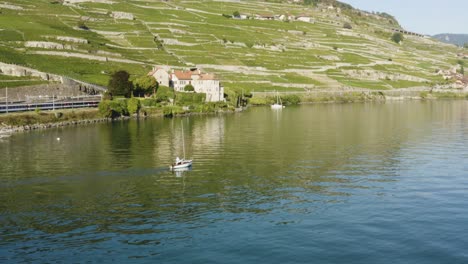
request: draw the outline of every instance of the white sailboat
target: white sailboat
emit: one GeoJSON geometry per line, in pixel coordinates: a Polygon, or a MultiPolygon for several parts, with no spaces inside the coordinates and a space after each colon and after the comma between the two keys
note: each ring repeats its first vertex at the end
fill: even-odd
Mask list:
{"type": "Polygon", "coordinates": [[[282,109],[286,107],[282,105],[281,99],[278,93],[278,91],[276,95],[277,102],[275,104],[271,105],[271,108],[274,109],[282,109]]]}
{"type": "Polygon", "coordinates": [[[182,124],[182,135],[183,153],[183,158],[181,159],[178,157],[176,157],[175,162],[169,166],[170,170],[174,170],[187,168],[191,166],[192,164],[192,160],[186,160],[185,157],[185,146],[184,139],[183,122],[182,124]]]}

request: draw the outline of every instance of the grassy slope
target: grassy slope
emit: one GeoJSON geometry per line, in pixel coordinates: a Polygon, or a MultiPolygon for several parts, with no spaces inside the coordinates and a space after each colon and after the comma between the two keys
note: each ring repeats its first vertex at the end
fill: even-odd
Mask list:
{"type": "Polygon", "coordinates": [[[390,33],[386,30],[392,26],[384,20],[373,17],[359,16],[355,13],[346,11],[339,14],[334,11],[323,12],[315,8],[298,5],[268,3],[267,10],[264,2],[255,1],[229,2],[205,1],[161,1],[115,0],[116,4],[84,3],[73,6],[64,6],[60,4],[51,4],[49,0],[11,0],[10,3],[25,8],[20,11],[3,9],[0,17],[0,61],[28,66],[43,71],[60,74],[103,85],[107,83],[109,73],[123,68],[135,76],[145,74],[154,65],[190,66],[199,65],[208,71],[215,72],[221,77],[226,87],[253,90],[302,90],[306,87],[330,88],[344,86],[385,89],[419,86],[442,80],[433,73],[437,69],[447,69],[454,64],[456,48],[435,41],[414,37],[407,38],[402,46],[389,41],[390,33]],[[73,45],[73,50],[66,51],[79,54],[130,60],[136,63],[109,62],[79,58],[70,58],[54,55],[34,54],[48,50],[24,47],[24,41],[50,41],[73,45]],[[224,18],[221,13],[230,14],[237,10],[247,14],[311,14],[317,23],[247,20],[237,20],[224,18]],[[342,71],[348,69],[366,69],[392,74],[404,74],[422,78],[428,82],[376,80],[368,81],[350,77],[342,71]],[[131,12],[136,20],[115,20],[104,12],[118,11],[131,12]],[[57,41],[55,36],[68,36],[88,39],[89,44],[76,44],[57,41]],[[84,23],[91,29],[87,31],[75,29],[80,17],[92,18],[84,23]],[[155,36],[164,42],[164,49],[158,49],[154,40],[155,36]],[[341,25],[346,21],[351,21],[353,30],[344,30],[341,25]]]}

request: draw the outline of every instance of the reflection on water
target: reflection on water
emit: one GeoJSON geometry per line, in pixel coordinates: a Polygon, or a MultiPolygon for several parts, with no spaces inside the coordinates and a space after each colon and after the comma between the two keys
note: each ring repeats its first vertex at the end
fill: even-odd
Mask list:
{"type": "Polygon", "coordinates": [[[468,144],[467,101],[438,101],[434,102],[403,102],[380,104],[330,104],[290,107],[275,112],[268,108],[252,108],[241,114],[187,117],[179,119],[154,119],[57,129],[15,135],[0,142],[0,262],[73,262],[77,260],[97,262],[150,262],[181,263],[234,262],[245,263],[265,260],[276,263],[304,262],[314,259],[319,263],[342,262],[393,263],[395,259],[410,263],[463,263],[467,258],[463,247],[468,241],[462,234],[468,215],[466,203],[468,144]],[[185,171],[170,171],[168,167],[176,156],[181,155],[182,139],[185,139],[187,158],[194,158],[193,168],[185,171]]]}
{"type": "Polygon", "coordinates": [[[177,176],[175,177],[180,177],[184,176],[184,173],[188,174],[187,173],[187,172],[192,170],[192,169],[191,165],[190,167],[181,168],[173,169],[171,170],[173,175],[177,176]]]}

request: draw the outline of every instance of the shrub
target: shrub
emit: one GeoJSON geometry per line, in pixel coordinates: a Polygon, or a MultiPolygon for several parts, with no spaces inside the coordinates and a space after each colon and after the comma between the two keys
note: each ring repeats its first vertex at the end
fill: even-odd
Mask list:
{"type": "Polygon", "coordinates": [[[404,35],[398,32],[396,33],[394,33],[391,38],[392,40],[393,41],[398,44],[400,44],[400,42],[402,42],[404,38],[403,36],[404,35]]]}
{"type": "Polygon", "coordinates": [[[103,95],[102,100],[113,100],[113,98],[112,93],[111,93],[108,91],[106,91],[103,95]]]}
{"type": "Polygon", "coordinates": [[[350,23],[349,22],[345,22],[343,26],[343,28],[348,29],[352,29],[352,27],[350,23]]]}
{"type": "Polygon", "coordinates": [[[77,23],[77,27],[84,30],[89,30],[89,29],[84,22],[85,21],[79,20],[77,23]]]}
{"type": "Polygon", "coordinates": [[[194,92],[195,91],[194,87],[190,84],[189,84],[184,87],[184,91],[190,92],[194,92]]]}
{"type": "Polygon", "coordinates": [[[420,92],[420,96],[422,99],[426,99],[428,97],[429,93],[430,92],[424,91],[422,92],[420,92]]]}
{"type": "Polygon", "coordinates": [[[168,102],[169,100],[174,98],[174,92],[171,88],[163,86],[161,86],[158,90],[156,94],[156,101],[159,102],[168,102]]]}
{"type": "Polygon", "coordinates": [[[110,101],[110,103],[111,109],[121,116],[126,115],[128,115],[127,101],[125,100],[119,100],[117,101],[110,101]]]}
{"type": "Polygon", "coordinates": [[[248,100],[250,104],[255,105],[267,105],[271,104],[276,101],[275,100],[273,97],[253,97],[248,100]]]}
{"type": "Polygon", "coordinates": [[[223,102],[208,102],[204,104],[202,104],[197,106],[195,110],[196,112],[207,113],[213,113],[219,110],[226,109],[230,108],[229,107],[229,105],[227,103],[223,102]]]}
{"type": "Polygon", "coordinates": [[[285,95],[281,96],[281,101],[282,99],[283,104],[288,105],[296,105],[300,103],[301,102],[301,98],[297,95],[293,94],[289,95],[285,95]]]}
{"type": "Polygon", "coordinates": [[[131,98],[128,100],[127,107],[129,114],[138,114],[141,108],[141,104],[139,99],[135,98],[131,98]]]}
{"type": "Polygon", "coordinates": [[[192,105],[201,104],[205,102],[206,94],[204,93],[185,93],[179,92],[181,93],[176,93],[176,104],[181,105],[192,105]]]}
{"type": "Polygon", "coordinates": [[[110,118],[115,118],[124,115],[128,115],[127,105],[125,100],[114,101],[104,100],[100,102],[98,106],[99,112],[103,117],[110,118]]]}
{"type": "Polygon", "coordinates": [[[147,107],[156,107],[161,105],[156,101],[158,100],[148,98],[146,99],[141,100],[141,105],[147,107]]]}
{"type": "Polygon", "coordinates": [[[181,114],[185,113],[185,112],[182,107],[178,106],[166,106],[164,107],[163,108],[163,115],[166,117],[173,117],[174,115],[181,114]]]}
{"type": "Polygon", "coordinates": [[[107,118],[111,118],[112,116],[112,110],[110,106],[109,100],[104,100],[100,102],[98,106],[99,112],[103,117],[107,118]]]}

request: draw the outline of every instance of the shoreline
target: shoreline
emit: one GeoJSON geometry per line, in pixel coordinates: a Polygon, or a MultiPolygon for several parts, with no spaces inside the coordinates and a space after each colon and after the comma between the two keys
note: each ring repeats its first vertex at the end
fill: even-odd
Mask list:
{"type": "Polygon", "coordinates": [[[38,130],[43,130],[47,129],[65,127],[81,125],[90,124],[94,124],[107,122],[111,122],[115,120],[108,118],[101,118],[97,119],[87,119],[77,120],[65,121],[53,123],[38,123],[29,125],[13,126],[4,126],[0,127],[0,139],[11,136],[13,134],[17,133],[33,131],[38,130]]]}
{"type": "MultiPolygon", "coordinates": [[[[166,117],[162,114],[151,114],[145,116],[141,115],[123,116],[115,118],[101,118],[83,119],[54,122],[40,123],[21,125],[16,126],[12,125],[8,125],[0,124],[0,139],[5,138],[17,133],[21,133],[39,130],[43,130],[55,128],[70,127],[74,126],[94,124],[116,122],[121,121],[125,121],[133,119],[140,120],[144,120],[150,118],[172,118],[177,117],[196,116],[207,115],[228,114],[232,114],[244,111],[246,109],[236,110],[234,111],[227,111],[207,112],[203,113],[195,112],[190,112],[181,114],[177,114],[172,117],[166,117]]],[[[88,109],[81,109],[84,110],[90,110],[88,109]]]]}
{"type": "MultiPolygon", "coordinates": [[[[36,123],[32,124],[18,125],[5,125],[4,123],[0,123],[0,139],[5,138],[17,133],[55,128],[102,123],[107,122],[113,122],[134,119],[161,118],[167,118],[161,113],[152,113],[147,115],[141,115],[123,116],[115,118],[107,118],[103,117],[97,118],[77,118],[70,120],[55,122],[36,123]]],[[[349,100],[343,100],[343,98],[332,98],[336,100],[308,100],[297,102],[296,105],[301,105],[323,103],[331,104],[336,103],[352,103],[398,101],[416,101],[449,99],[456,100],[468,100],[468,95],[458,96],[439,96],[431,94],[425,94],[420,96],[387,96],[383,97],[379,96],[362,98],[345,98],[349,100]]],[[[170,118],[197,115],[210,115],[234,113],[242,112],[250,107],[261,106],[265,106],[270,105],[265,99],[265,103],[255,104],[250,104],[246,107],[242,108],[238,108],[233,111],[229,110],[224,110],[213,112],[190,112],[175,114],[170,118]]],[[[21,112],[23,113],[2,114],[0,117],[7,115],[6,118],[16,114],[21,115],[36,114],[32,112],[21,112]]],[[[97,112],[97,109],[81,109],[82,112],[97,112]]],[[[43,112],[50,115],[56,114],[56,112],[43,112]]]]}

